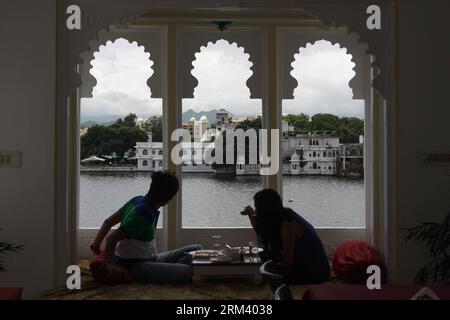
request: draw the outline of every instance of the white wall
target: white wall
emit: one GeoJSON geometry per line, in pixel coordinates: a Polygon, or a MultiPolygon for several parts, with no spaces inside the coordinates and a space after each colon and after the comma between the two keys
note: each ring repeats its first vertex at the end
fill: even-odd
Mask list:
{"type": "MultiPolygon", "coordinates": [[[[417,165],[416,152],[421,150],[450,151],[450,71],[449,28],[448,19],[450,8],[448,1],[400,1],[400,103],[399,124],[400,128],[399,147],[399,179],[400,227],[412,226],[425,221],[441,221],[450,210],[450,167],[422,167],[417,165]]],[[[400,231],[400,278],[402,282],[410,282],[423,262],[420,247],[413,244],[405,244],[404,239],[405,233],[400,231]]]]}
{"type": "Polygon", "coordinates": [[[6,259],[8,270],[6,274],[0,274],[0,287],[8,286],[25,287],[24,298],[31,298],[52,287],[53,283],[53,191],[54,169],[54,57],[54,1],[50,0],[30,1],[0,1],[0,150],[18,150],[23,152],[23,166],[18,169],[0,168],[0,226],[3,230],[0,234],[0,240],[26,244],[24,251],[19,254],[13,254],[6,259]]]}

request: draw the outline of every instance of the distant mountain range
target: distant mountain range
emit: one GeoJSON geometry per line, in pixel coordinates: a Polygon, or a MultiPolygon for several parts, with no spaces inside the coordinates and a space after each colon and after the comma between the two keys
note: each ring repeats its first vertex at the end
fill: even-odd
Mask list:
{"type": "MultiPolygon", "coordinates": [[[[106,115],[88,116],[81,116],[80,121],[80,126],[83,128],[87,128],[91,127],[95,125],[108,125],[112,124],[119,119],[125,117],[120,115],[114,115],[104,114],[106,115]]],[[[216,122],[216,115],[217,111],[227,111],[224,109],[217,109],[206,111],[195,112],[194,110],[190,109],[182,113],[182,123],[186,123],[193,117],[198,121],[203,115],[207,118],[209,122],[215,124],[216,122]]],[[[139,118],[147,118],[151,117],[151,115],[138,115],[139,118]]],[[[230,113],[231,117],[233,115],[230,113]]]]}
{"type": "Polygon", "coordinates": [[[103,114],[105,115],[89,116],[81,116],[80,119],[80,127],[84,128],[88,128],[93,126],[96,125],[108,125],[112,124],[118,120],[119,119],[125,117],[123,116],[117,115],[113,115],[103,114]]]}

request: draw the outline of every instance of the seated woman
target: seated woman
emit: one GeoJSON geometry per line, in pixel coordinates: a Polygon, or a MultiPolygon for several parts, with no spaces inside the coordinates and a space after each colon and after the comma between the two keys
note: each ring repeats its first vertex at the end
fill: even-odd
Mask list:
{"type": "Polygon", "coordinates": [[[329,263],[320,239],[312,225],[299,215],[289,208],[284,208],[282,202],[281,198],[276,191],[269,189],[265,189],[255,193],[254,200],[255,209],[249,206],[244,209],[241,213],[243,215],[248,215],[251,223],[257,235],[258,239],[262,244],[264,248],[265,259],[271,259],[277,266],[281,274],[285,276],[289,283],[302,284],[320,283],[328,281],[330,274],[329,263]]]}

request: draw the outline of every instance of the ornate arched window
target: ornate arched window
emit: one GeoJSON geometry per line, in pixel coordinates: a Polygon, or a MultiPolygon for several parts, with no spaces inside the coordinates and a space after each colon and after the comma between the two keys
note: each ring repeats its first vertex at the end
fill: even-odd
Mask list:
{"type": "MultiPolygon", "coordinates": [[[[219,123],[222,130],[234,128],[238,123],[246,120],[258,130],[262,122],[257,120],[262,111],[261,100],[254,98],[259,98],[264,84],[260,68],[256,73],[255,61],[260,61],[259,41],[252,36],[245,36],[246,32],[218,32],[211,30],[204,32],[198,28],[189,38],[179,37],[182,44],[180,50],[192,55],[192,60],[188,62],[187,57],[183,57],[184,62],[180,69],[187,71],[181,78],[183,96],[182,107],[183,112],[190,110],[201,114],[195,117],[202,120],[194,122],[194,132],[197,131],[199,137],[194,137],[195,143],[204,143],[211,140],[205,132],[209,128],[215,135],[222,134],[219,130],[215,131],[212,122],[219,123]],[[216,110],[214,118],[205,116],[216,110]],[[192,83],[197,84],[193,88],[192,83]]],[[[239,206],[235,199],[238,195],[238,190],[243,187],[241,180],[231,181],[224,181],[219,184],[211,179],[198,180],[197,188],[184,188],[183,193],[183,210],[181,219],[183,228],[208,227],[216,227],[232,225],[239,226],[248,226],[248,221],[237,222],[228,216],[220,216],[215,220],[193,221],[191,217],[203,212],[205,217],[211,213],[209,204],[220,192],[220,198],[231,205],[230,210],[239,210],[239,206]],[[196,199],[198,190],[205,190],[203,201],[194,203],[191,199],[196,199]]],[[[246,163],[216,166],[216,172],[230,172],[238,170],[247,173],[258,176],[259,172],[259,166],[245,166],[249,161],[248,152],[243,155],[246,163]]],[[[192,154],[195,158],[193,165],[193,170],[202,171],[209,171],[211,166],[205,167],[202,149],[196,147],[192,154]]],[[[260,189],[262,184],[260,179],[256,180],[252,179],[252,183],[244,185],[255,193],[260,189]]],[[[185,181],[195,181],[194,176],[185,176],[185,181]]],[[[253,144],[257,145],[257,141],[253,141],[247,145],[253,144]]],[[[257,165],[258,155],[254,155],[255,160],[257,165]]],[[[192,31],[187,28],[187,35],[192,31]]],[[[253,36],[253,31],[248,34],[253,36]]]]}
{"type": "MultiPolygon", "coordinates": [[[[316,147],[330,145],[328,133],[329,127],[325,123],[330,119],[323,114],[332,114],[338,117],[342,116],[364,118],[364,113],[366,88],[370,85],[367,78],[369,57],[364,53],[364,45],[359,45],[358,41],[340,31],[328,32],[283,29],[279,34],[283,49],[279,51],[282,74],[281,75],[283,86],[281,91],[284,99],[282,103],[282,115],[295,115],[306,114],[311,118],[317,115],[314,128],[320,136],[311,137],[308,145],[316,147]],[[347,46],[351,47],[354,51],[347,51],[347,46]],[[321,123],[325,124],[322,129],[321,123]],[[361,62],[358,66],[357,61],[361,62]]],[[[365,211],[356,206],[348,210],[352,212],[351,219],[360,225],[365,226],[365,211]]],[[[297,187],[303,182],[290,180],[287,183],[283,182],[283,192],[294,194],[297,187]]],[[[312,159],[330,157],[336,152],[311,150],[312,159]]],[[[327,174],[332,167],[314,162],[311,166],[313,170],[321,169],[323,174],[327,174]]],[[[341,217],[334,219],[328,219],[325,226],[338,225],[342,223],[341,217]]],[[[359,184],[361,190],[356,191],[361,203],[365,202],[364,195],[364,184],[359,184]]],[[[311,210],[307,215],[313,222],[317,215],[317,211],[311,210]]],[[[305,214],[304,208],[300,206],[296,208],[305,214]]],[[[323,223],[317,220],[318,224],[323,223]]],[[[342,199],[346,198],[343,194],[342,199]]],[[[325,210],[322,214],[326,215],[325,210]]]]}
{"type": "MultiPolygon", "coordinates": [[[[359,28],[365,28],[364,23],[359,23],[353,14],[352,18],[344,9],[339,12],[333,13],[334,5],[331,1],[331,7],[325,8],[327,4],[322,5],[319,1],[315,12],[316,16],[323,19],[326,25],[331,21],[336,21],[336,26],[348,22],[352,30],[360,34],[355,33],[341,32],[341,30],[337,30],[341,37],[346,37],[357,44],[363,41],[371,42],[371,47],[374,42],[377,55],[377,65],[386,65],[394,67],[390,69],[383,69],[381,75],[382,81],[376,81],[386,89],[392,91],[395,86],[390,80],[394,78],[389,76],[393,73],[395,64],[389,59],[389,55],[395,56],[389,48],[379,45],[384,43],[384,39],[388,39],[386,35],[391,33],[384,31],[390,29],[388,28],[375,32],[368,32],[364,29],[362,33],[359,28]],[[384,56],[377,54],[385,52],[384,56]],[[357,39],[361,34],[362,40],[357,39]],[[357,25],[356,30],[353,30],[355,25],[357,25]]],[[[138,17],[140,13],[150,12],[153,7],[149,2],[142,2],[141,6],[146,10],[140,9],[138,10],[132,6],[121,4],[117,1],[111,0],[116,4],[109,9],[107,7],[88,4],[86,1],[86,7],[88,8],[88,12],[93,13],[95,18],[102,17],[100,23],[96,23],[90,30],[84,31],[80,37],[79,33],[72,36],[68,36],[67,41],[60,41],[62,50],[58,47],[58,55],[63,57],[73,48],[84,48],[87,44],[85,39],[96,39],[99,28],[108,28],[110,22],[118,17],[126,26],[126,33],[132,35],[141,32],[142,28],[133,29],[131,20],[125,22],[121,20],[128,20],[128,14],[134,17],[138,17]],[[127,16],[123,16],[126,12],[127,16]],[[127,29],[130,25],[130,30],[127,29]]],[[[293,93],[294,89],[297,85],[295,79],[286,80],[285,77],[292,78],[289,74],[291,67],[292,57],[295,52],[298,52],[298,47],[306,47],[302,44],[310,43],[313,44],[316,40],[325,38],[322,33],[334,30],[334,28],[326,28],[322,24],[318,31],[311,29],[301,30],[301,27],[297,28],[304,33],[301,37],[297,37],[298,41],[285,41],[285,35],[288,39],[292,32],[296,32],[295,28],[290,27],[285,29],[292,29],[287,31],[277,26],[278,31],[277,38],[279,44],[277,66],[280,65],[279,71],[282,78],[280,86],[281,88],[280,98],[289,98],[293,93]],[[290,49],[291,44],[295,48],[294,52],[290,49]],[[293,86],[289,85],[290,80],[295,85],[293,86]],[[288,68],[284,67],[286,63],[288,68]]],[[[184,54],[189,51],[192,46],[196,50],[199,48],[198,43],[205,44],[203,36],[197,36],[202,27],[192,27],[193,31],[190,37],[185,37],[181,29],[176,26],[176,40],[174,36],[171,40],[177,41],[177,64],[180,63],[180,68],[176,70],[180,75],[176,82],[180,84],[181,98],[189,97],[193,94],[195,85],[186,85],[186,82],[193,82],[192,79],[185,81],[188,78],[193,78],[190,70],[192,69],[191,62],[191,55],[184,54]],[[188,51],[183,51],[186,47],[188,51]]],[[[267,67],[274,64],[274,61],[269,60],[267,64],[262,58],[266,58],[267,49],[272,44],[265,41],[269,39],[264,33],[262,38],[257,36],[249,37],[247,33],[245,36],[249,42],[261,42],[261,46],[260,50],[249,49],[243,42],[236,42],[248,49],[253,62],[256,66],[254,73],[248,81],[249,86],[252,97],[260,98],[265,94],[266,86],[266,80],[261,75],[266,73],[267,67]],[[261,53],[259,58],[253,55],[254,52],[258,53],[258,51],[261,53]],[[257,87],[257,90],[253,90],[253,87],[257,87]]],[[[60,65],[63,72],[60,90],[62,94],[58,102],[59,106],[64,104],[68,96],[76,86],[77,79],[74,75],[79,58],[79,52],[69,52],[69,56],[67,59],[60,59],[60,65]],[[69,89],[64,87],[69,85],[69,89]]],[[[370,88],[367,81],[358,81],[365,75],[370,74],[364,68],[364,63],[356,63],[356,76],[350,82],[350,86],[354,92],[355,98],[362,98],[364,87],[370,88]],[[365,72],[357,72],[360,67],[365,72]]],[[[224,33],[213,30],[212,32],[208,31],[210,38],[218,37],[224,36],[228,39],[233,38],[227,29],[224,33]]],[[[347,43],[343,43],[344,47],[348,48],[354,57],[358,55],[354,47],[348,46],[347,43]]],[[[289,2],[282,2],[273,4],[275,7],[279,5],[284,7],[287,3],[297,9],[296,5],[289,2]]],[[[315,6],[315,2],[312,4],[305,2],[306,7],[301,9],[309,10],[315,6]]],[[[64,151],[64,142],[59,142],[60,149],[64,151]]],[[[265,109],[265,117],[272,114],[265,109]]],[[[282,113],[277,106],[274,108],[280,114],[282,113]]],[[[174,206],[178,211],[178,215],[181,211],[178,206],[174,206]]],[[[63,116],[59,116],[59,121],[65,120],[63,116]]],[[[337,42],[330,37],[328,39],[333,43],[337,42]]],[[[171,217],[175,216],[175,212],[170,212],[171,217]]],[[[354,5],[359,9],[365,9],[358,5],[354,5]]],[[[365,19],[365,15],[361,13],[361,19],[365,19]]],[[[389,106],[394,100],[389,99],[389,106]]],[[[156,68],[162,65],[167,65],[159,63],[156,68]]],[[[64,30],[63,24],[59,30],[64,30]]],[[[63,31],[62,33],[62,37],[66,37],[63,31]]],[[[371,48],[371,53],[373,52],[374,48],[371,48]]],[[[65,111],[59,114],[64,115],[65,111]]],[[[265,32],[267,28],[262,28],[265,32]]],[[[173,129],[170,125],[168,129],[173,129]]],[[[59,139],[65,141],[68,139],[59,139]]],[[[271,119],[277,118],[272,116],[271,119]]],[[[152,94],[154,93],[152,86],[152,94]]],[[[348,8],[353,10],[353,7],[348,8]]],[[[213,10],[218,9],[214,7],[213,10]]],[[[160,33],[165,35],[167,33],[160,33]]],[[[83,80],[82,83],[87,82],[83,80]]],[[[386,20],[389,22],[389,18],[386,20]]],[[[393,39],[395,37],[389,37],[393,39]]],[[[234,42],[230,40],[228,42],[234,42]]],[[[162,49],[160,52],[164,52],[162,49]]],[[[284,194],[288,194],[286,191],[284,194]]],[[[233,32],[234,30],[229,30],[233,32]]]]}

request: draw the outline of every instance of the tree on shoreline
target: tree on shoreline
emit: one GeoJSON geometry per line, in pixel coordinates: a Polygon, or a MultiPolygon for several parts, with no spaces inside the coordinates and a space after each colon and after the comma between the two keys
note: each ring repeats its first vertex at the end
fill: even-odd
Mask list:
{"type": "Polygon", "coordinates": [[[153,116],[148,119],[145,122],[142,126],[142,129],[146,132],[151,132],[152,134],[152,141],[157,142],[162,142],[162,116],[153,116]]]}
{"type": "MultiPolygon", "coordinates": [[[[110,125],[95,125],[90,128],[86,134],[81,137],[81,157],[84,158],[94,155],[103,156],[108,156],[115,152],[119,158],[122,158],[126,151],[133,150],[137,142],[142,142],[147,141],[147,132],[152,132],[152,138],[154,142],[162,142],[162,116],[154,116],[150,118],[140,127],[136,125],[137,116],[134,114],[130,114],[110,125]]],[[[341,143],[357,143],[359,140],[359,136],[364,134],[364,121],[360,119],[351,117],[340,117],[330,114],[317,114],[311,117],[302,113],[298,115],[290,114],[282,118],[287,121],[293,126],[296,133],[307,133],[313,131],[334,131],[339,135],[341,143]]],[[[261,117],[253,120],[245,120],[238,124],[236,128],[245,130],[252,129],[260,130],[261,126],[261,117]]],[[[248,150],[248,141],[246,141],[246,150],[248,150]]],[[[248,154],[246,154],[246,159],[248,162],[248,154]]]]}
{"type": "Polygon", "coordinates": [[[293,114],[283,116],[283,120],[289,121],[289,124],[293,126],[296,133],[301,133],[305,134],[314,131],[334,131],[340,138],[340,143],[358,143],[360,135],[364,135],[364,120],[353,117],[340,117],[330,114],[316,114],[310,118],[304,114],[295,115],[293,114]]]}
{"type": "Polygon", "coordinates": [[[109,156],[115,152],[120,159],[130,149],[134,149],[136,142],[147,141],[147,136],[146,132],[137,126],[136,123],[137,116],[134,114],[130,114],[122,119],[117,120],[114,124],[108,126],[102,125],[95,125],[89,129],[87,133],[80,138],[80,154],[82,159],[92,155],[103,156],[109,156]]]}

